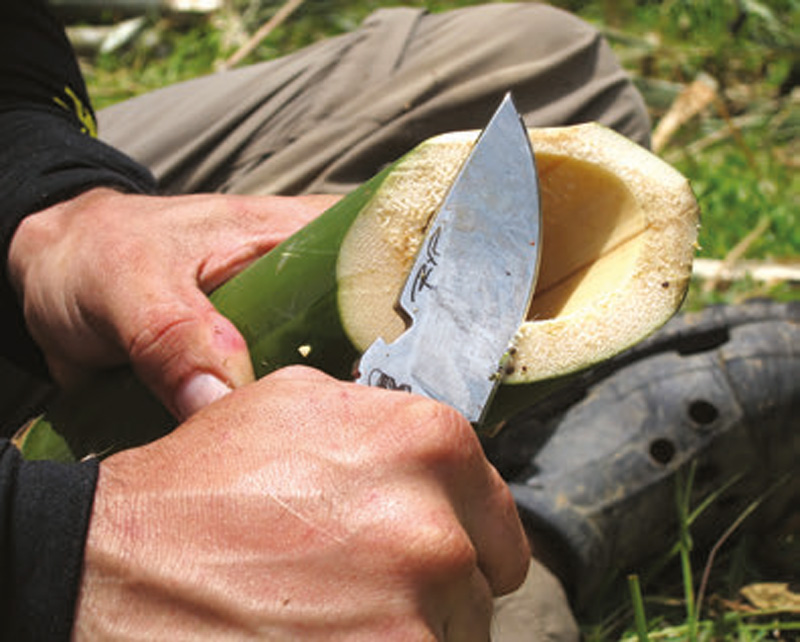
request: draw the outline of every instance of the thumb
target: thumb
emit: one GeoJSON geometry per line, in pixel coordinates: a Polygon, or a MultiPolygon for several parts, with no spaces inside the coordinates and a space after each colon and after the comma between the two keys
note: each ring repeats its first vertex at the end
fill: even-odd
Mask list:
{"type": "Polygon", "coordinates": [[[191,304],[175,303],[151,316],[146,329],[138,334],[136,340],[130,343],[130,360],[137,374],[179,420],[183,420],[224,395],[255,379],[246,343],[234,324],[219,313],[203,295],[198,292],[198,298],[191,304]]]}

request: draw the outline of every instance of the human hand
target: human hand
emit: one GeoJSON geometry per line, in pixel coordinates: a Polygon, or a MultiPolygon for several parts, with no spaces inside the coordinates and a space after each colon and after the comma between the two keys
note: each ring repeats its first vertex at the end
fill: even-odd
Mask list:
{"type": "Polygon", "coordinates": [[[9,275],[22,296],[29,331],[43,350],[53,377],[64,386],[80,382],[90,370],[131,361],[136,373],[180,420],[232,389],[253,380],[252,368],[244,340],[234,326],[215,310],[205,295],[329,207],[339,197],[325,196],[295,197],[208,195],[159,197],[125,194],[101,187],[24,219],[13,237],[9,254],[9,275]]]}
{"type": "Polygon", "coordinates": [[[226,640],[230,639],[480,640],[488,640],[492,596],[512,591],[523,581],[530,556],[508,487],[485,459],[473,429],[455,410],[418,396],[338,382],[313,369],[295,367],[281,370],[237,391],[199,412],[170,435],[147,446],[113,455],[102,463],[85,553],[83,581],[76,617],[75,639],[226,640]]]}

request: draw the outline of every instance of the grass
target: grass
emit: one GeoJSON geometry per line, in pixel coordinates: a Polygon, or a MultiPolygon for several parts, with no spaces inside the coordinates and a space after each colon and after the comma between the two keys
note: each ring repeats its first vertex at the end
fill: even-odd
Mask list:
{"type": "MultiPolygon", "coordinates": [[[[693,542],[692,527],[705,510],[715,502],[723,500],[725,491],[734,486],[738,480],[733,478],[693,506],[694,465],[676,475],[675,494],[675,509],[679,515],[675,546],[642,575],[632,574],[627,577],[628,600],[613,598],[601,611],[602,617],[584,620],[585,639],[590,642],[603,642],[614,639],[628,642],[669,641],[800,640],[800,618],[796,595],[791,584],[770,607],[749,605],[739,594],[741,587],[749,582],[764,581],[763,569],[756,568],[752,548],[771,543],[746,537],[733,537],[770,494],[753,499],[729,525],[723,525],[716,544],[699,556],[693,542]],[[712,586],[718,591],[711,595],[712,586]]],[[[799,569],[784,571],[790,579],[799,569]]]]}
{"type": "MultiPolygon", "coordinates": [[[[658,153],[690,179],[702,208],[699,258],[726,259],[735,251],[742,258],[773,262],[797,262],[800,251],[800,38],[800,0],[666,0],[657,3],[640,0],[564,0],[555,3],[595,24],[606,33],[613,48],[642,89],[655,124],[667,113],[679,91],[705,72],[717,82],[716,100],[686,122],[658,153]]],[[[691,507],[691,474],[677,486],[676,504],[681,526],[676,545],[654,569],[646,569],[622,582],[622,599],[613,594],[602,606],[600,616],[584,619],[586,640],[800,640],[800,615],[780,609],[752,609],[738,592],[743,585],[783,574],[800,578],[800,539],[797,528],[772,534],[766,544],[738,531],[739,521],[722,526],[720,545],[709,560],[693,548],[692,527],[696,517],[717,494],[691,507]],[[778,559],[763,563],[766,552],[778,559]]],[[[152,15],[147,32],[127,50],[83,61],[89,85],[98,107],[168,84],[211,72],[274,12],[279,2],[231,0],[227,11],[214,17],[174,23],[152,15]]],[[[376,0],[307,0],[287,22],[265,39],[248,61],[263,60],[288,53],[316,40],[350,30],[374,9],[394,3],[376,0]]],[[[695,279],[685,306],[690,309],[764,295],[784,300],[800,300],[800,285],[791,282],[767,283],[748,279],[712,286],[695,279]]],[[[442,10],[478,3],[476,1],[405,2],[402,4],[442,10]]],[[[739,520],[753,519],[746,510],[739,520]]]]}

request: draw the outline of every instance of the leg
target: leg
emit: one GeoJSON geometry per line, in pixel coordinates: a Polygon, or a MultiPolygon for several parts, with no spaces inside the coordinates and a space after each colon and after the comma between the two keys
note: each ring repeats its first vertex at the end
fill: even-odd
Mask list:
{"type": "Polygon", "coordinates": [[[642,100],[596,30],[565,12],[540,4],[495,4],[435,14],[408,8],[379,10],[357,31],[320,43],[285,58],[167,88],[108,109],[99,115],[103,137],[155,170],[166,192],[221,191],[257,193],[347,192],[424,139],[447,130],[482,128],[504,93],[510,88],[529,126],[555,126],[597,120],[647,145],[650,126],[642,100]]]}

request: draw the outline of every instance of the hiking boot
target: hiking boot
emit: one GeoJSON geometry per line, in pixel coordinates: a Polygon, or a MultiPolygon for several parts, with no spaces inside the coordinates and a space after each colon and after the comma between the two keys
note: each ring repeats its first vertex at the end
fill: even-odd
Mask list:
{"type": "Polygon", "coordinates": [[[523,521],[539,553],[560,578],[577,606],[588,601],[613,573],[630,570],[655,555],[667,552],[678,540],[678,515],[674,490],[679,471],[685,472],[693,465],[692,507],[721,489],[726,488],[691,526],[696,548],[712,545],[754,499],[765,498],[743,527],[772,525],[800,501],[800,402],[800,303],[783,304],[761,300],[734,306],[716,306],[699,313],[678,316],[644,342],[578,377],[575,384],[517,415],[499,435],[485,444],[488,456],[509,483],[523,521]]]}

